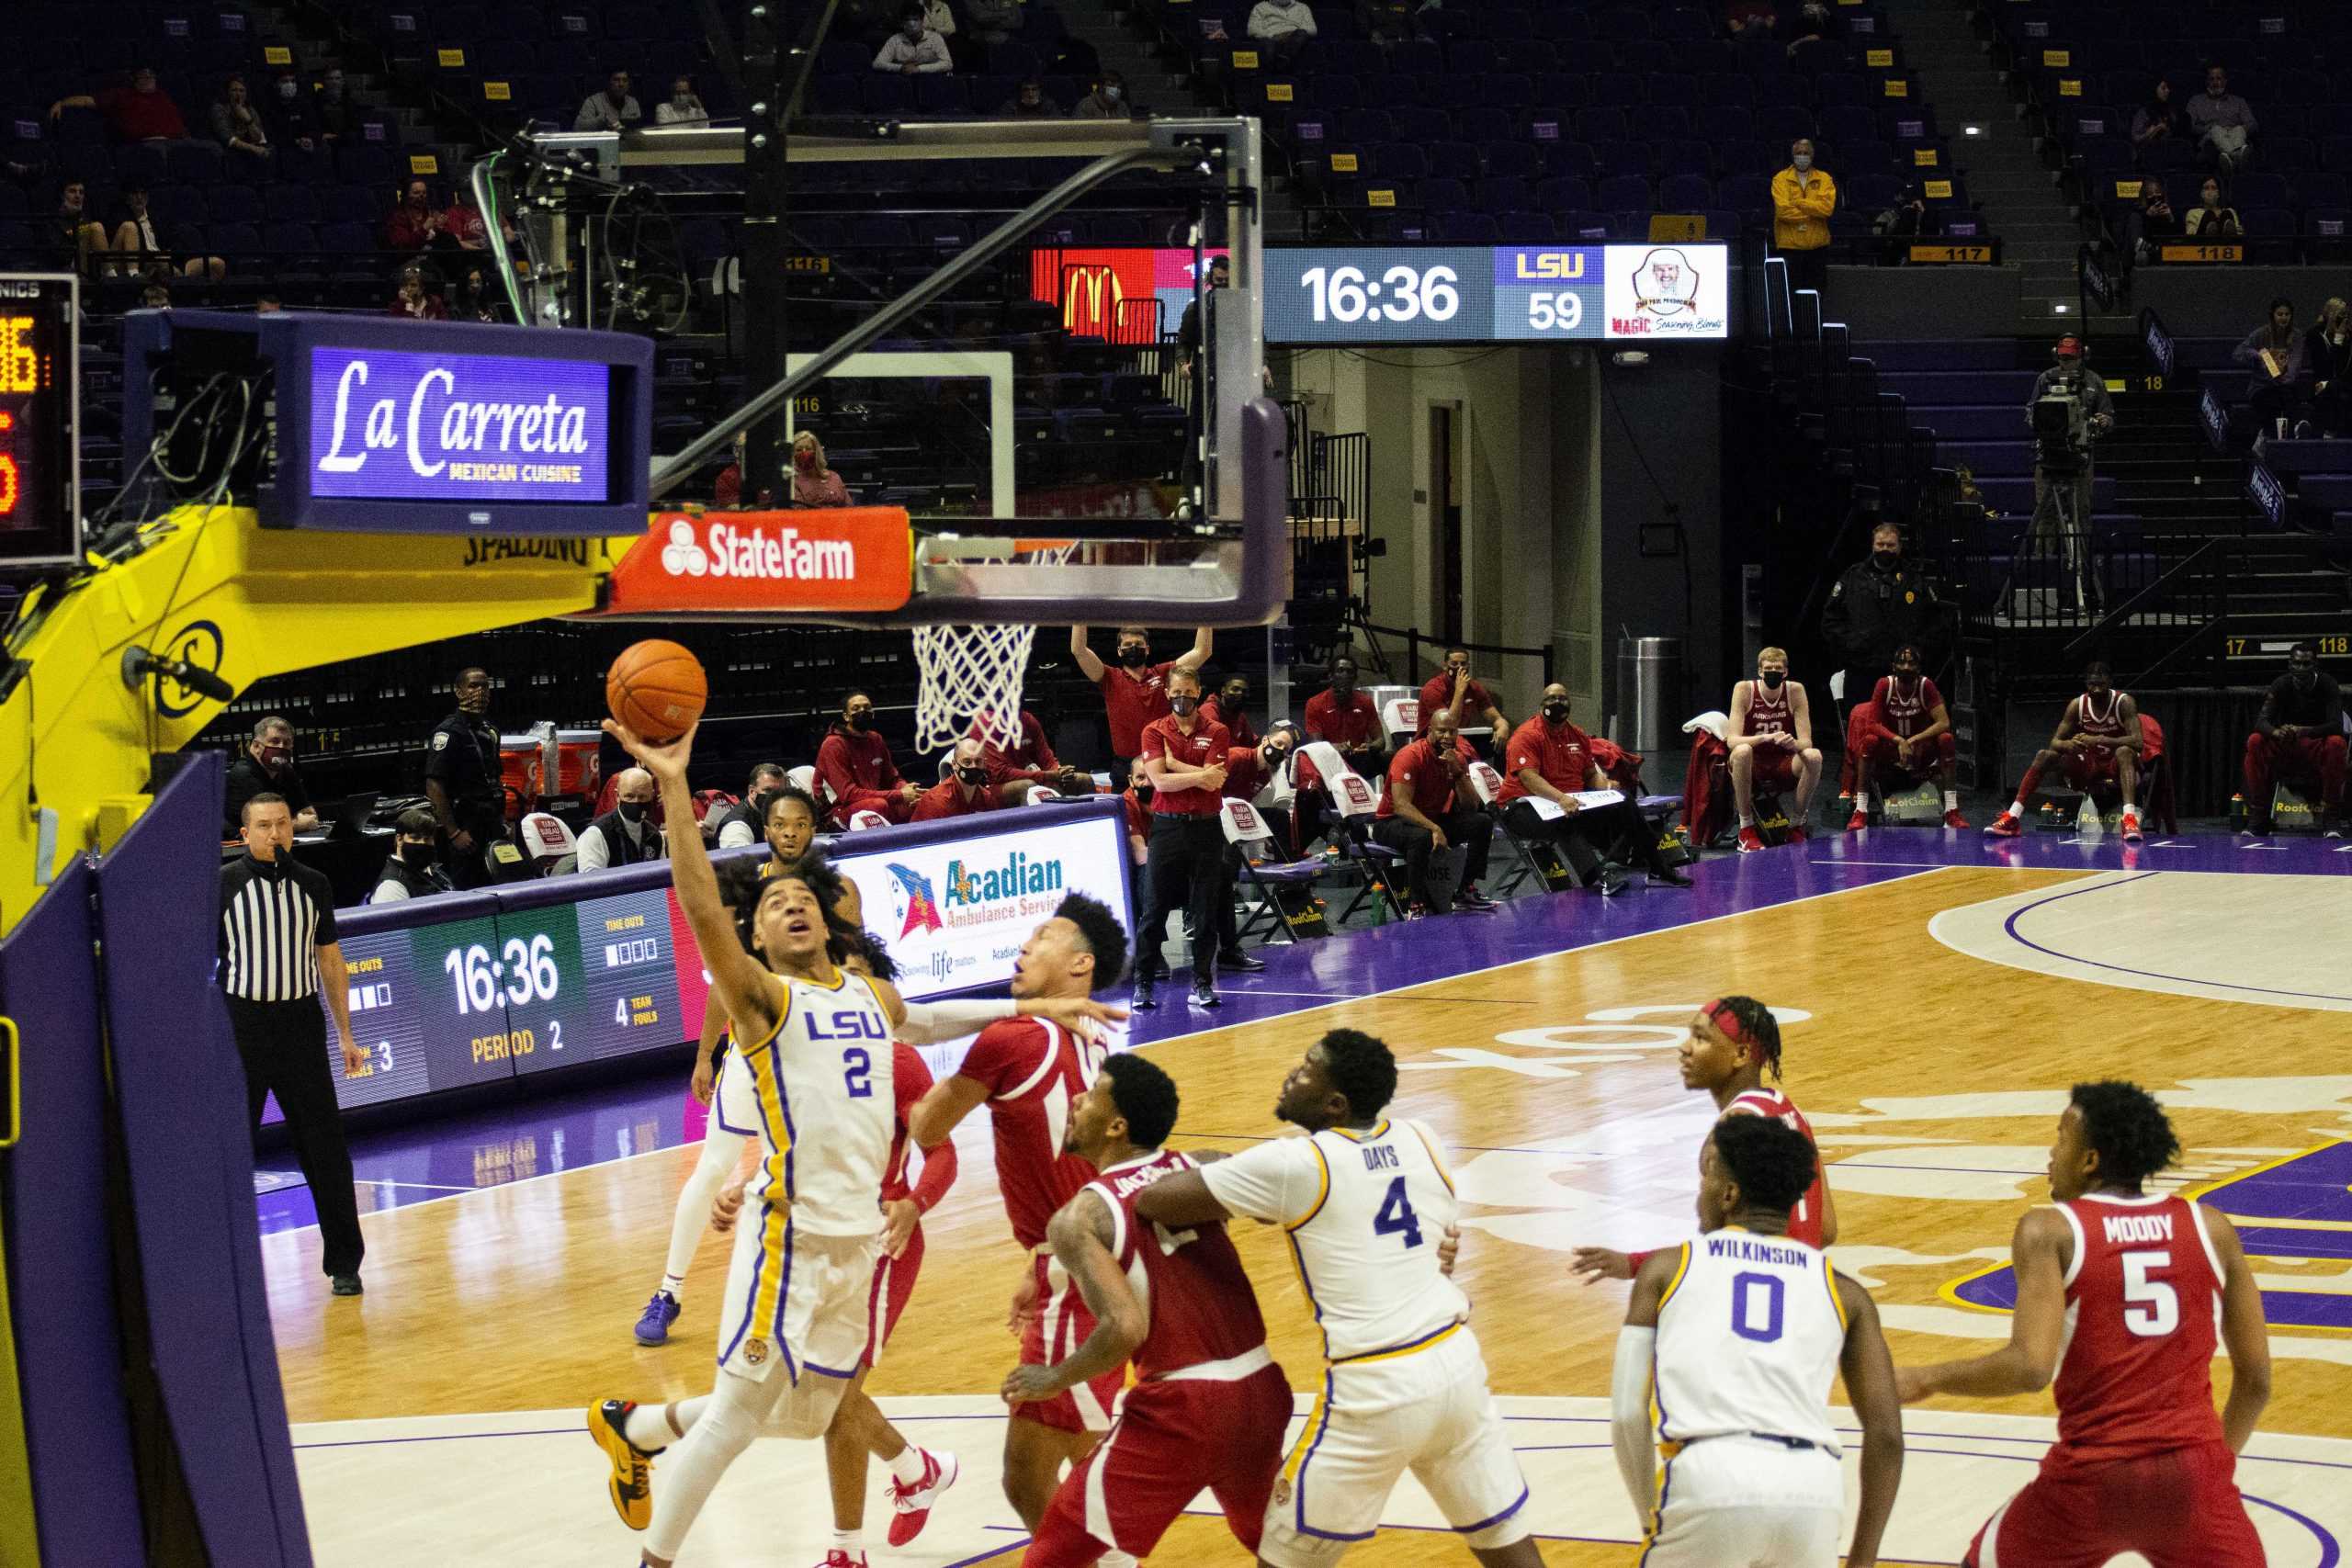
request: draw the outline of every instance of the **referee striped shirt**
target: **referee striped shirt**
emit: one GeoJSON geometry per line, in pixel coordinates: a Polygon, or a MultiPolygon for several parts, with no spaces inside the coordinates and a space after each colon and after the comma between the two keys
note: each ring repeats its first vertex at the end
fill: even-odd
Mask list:
{"type": "Polygon", "coordinates": [[[316,997],[320,983],[316,947],[337,941],[331,886],[322,873],[296,863],[283,852],[274,862],[262,862],[249,853],[221,868],[219,949],[220,983],[226,995],[253,1002],[293,1002],[316,997]]]}

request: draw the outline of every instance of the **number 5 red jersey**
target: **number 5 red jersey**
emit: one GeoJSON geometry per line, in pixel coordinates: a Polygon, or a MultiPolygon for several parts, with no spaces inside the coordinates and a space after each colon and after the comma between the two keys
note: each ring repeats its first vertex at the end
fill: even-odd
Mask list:
{"type": "Polygon", "coordinates": [[[2092,1194],[2054,1207],[2073,1229],[2073,1259],[2065,1277],[2067,1334],[2054,1387],[2059,1414],[2059,1440],[2045,1461],[2045,1468],[2106,1461],[2222,1441],[2223,1434],[2211,1398],[2211,1365],[2219,1339],[2223,1273],[2201,1208],[2175,1196],[2092,1194]]]}

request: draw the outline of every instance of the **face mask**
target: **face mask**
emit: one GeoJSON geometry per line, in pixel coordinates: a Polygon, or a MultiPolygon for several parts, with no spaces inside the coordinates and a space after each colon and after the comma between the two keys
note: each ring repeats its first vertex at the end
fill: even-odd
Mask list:
{"type": "Polygon", "coordinates": [[[1792,158],[1792,166],[1800,173],[1808,172],[1813,165],[1814,159],[1812,154],[1795,154],[1792,158]]]}
{"type": "Polygon", "coordinates": [[[1874,569],[1883,572],[1895,570],[1899,562],[1899,557],[1894,554],[1874,551],[1871,558],[1871,563],[1874,569]]]}
{"type": "Polygon", "coordinates": [[[1154,795],[1154,787],[1147,783],[1137,783],[1133,791],[1139,804],[1148,806],[1154,795]]]}
{"type": "Polygon", "coordinates": [[[638,824],[644,819],[647,810],[646,803],[631,801],[623,801],[618,804],[618,811],[624,821],[632,825],[638,824]]]}
{"type": "Polygon", "coordinates": [[[1114,103],[1120,101],[1123,96],[1123,88],[1115,85],[1106,85],[1103,89],[1103,96],[1107,101],[1114,103]]]}
{"type": "Polygon", "coordinates": [[[1247,705],[1247,693],[1222,692],[1217,698],[1221,711],[1230,715],[1239,715],[1247,705]]]}
{"type": "Polygon", "coordinates": [[[1189,694],[1173,694],[1170,699],[1171,711],[1179,716],[1189,716],[1198,708],[1199,701],[1198,697],[1189,694]]]}
{"type": "Polygon", "coordinates": [[[1778,690],[1786,681],[1785,671],[1773,671],[1763,673],[1760,679],[1768,689],[1778,690]]]}
{"type": "Polygon", "coordinates": [[[281,81],[277,86],[281,98],[291,99],[297,96],[300,86],[295,81],[281,81]]]}
{"type": "Polygon", "coordinates": [[[818,468],[818,457],[812,449],[796,452],[794,460],[797,468],[805,472],[814,473],[818,468]]]}
{"type": "Polygon", "coordinates": [[[1149,650],[1144,647],[1130,645],[1122,647],[1118,651],[1119,663],[1129,668],[1139,668],[1147,663],[1149,650]]]}
{"type": "Polygon", "coordinates": [[[1554,723],[1564,722],[1567,717],[1570,710],[1569,704],[1563,702],[1551,702],[1543,705],[1543,712],[1546,719],[1554,723]]]}
{"type": "Polygon", "coordinates": [[[988,776],[984,768],[956,769],[956,776],[959,781],[968,786],[978,787],[986,784],[988,776]]]}
{"type": "Polygon", "coordinates": [[[870,714],[863,712],[847,716],[846,720],[847,727],[854,732],[863,733],[871,728],[872,717],[870,714]]]}
{"type": "Polygon", "coordinates": [[[2307,690],[2315,684],[2316,671],[2309,670],[2296,670],[2290,672],[2297,687],[2307,690]]]}
{"type": "Polygon", "coordinates": [[[424,871],[433,864],[435,857],[434,845],[427,843],[416,843],[403,842],[397,847],[400,859],[406,867],[414,871],[424,871]]]}
{"type": "Polygon", "coordinates": [[[261,754],[261,760],[266,765],[272,768],[283,767],[290,759],[290,747],[265,747],[261,754]]]}

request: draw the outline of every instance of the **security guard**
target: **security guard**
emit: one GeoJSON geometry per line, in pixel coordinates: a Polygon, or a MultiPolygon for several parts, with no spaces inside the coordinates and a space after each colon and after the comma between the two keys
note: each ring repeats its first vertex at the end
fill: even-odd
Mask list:
{"type": "Polygon", "coordinates": [[[490,846],[504,836],[504,788],[500,769],[500,731],[487,720],[492,682],[488,671],[473,666],[459,672],[456,685],[457,710],[438,724],[431,738],[425,770],[425,792],[445,840],[445,860],[456,887],[462,889],[484,886],[493,879],[487,858],[490,846]]]}

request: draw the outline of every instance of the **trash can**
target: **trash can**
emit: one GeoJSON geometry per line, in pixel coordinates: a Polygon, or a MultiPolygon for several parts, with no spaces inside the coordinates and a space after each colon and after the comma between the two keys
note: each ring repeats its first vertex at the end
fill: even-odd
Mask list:
{"type": "Polygon", "coordinates": [[[1645,756],[1659,754],[1677,739],[1684,716],[1682,639],[1675,637],[1625,637],[1618,642],[1616,698],[1622,733],[1619,743],[1645,756]]]}

